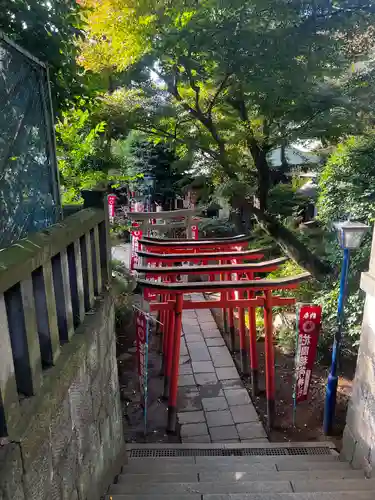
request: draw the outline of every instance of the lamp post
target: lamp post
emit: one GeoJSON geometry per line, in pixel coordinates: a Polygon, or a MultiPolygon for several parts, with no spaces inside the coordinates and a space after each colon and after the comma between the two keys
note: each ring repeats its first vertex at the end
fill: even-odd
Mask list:
{"type": "Polygon", "coordinates": [[[346,296],[346,290],[351,250],[358,249],[365,234],[370,227],[362,223],[348,220],[344,222],[339,222],[334,224],[340,245],[343,250],[343,259],[341,273],[337,313],[337,327],[332,350],[332,357],[330,370],[327,381],[325,403],[323,428],[325,434],[331,434],[335,412],[338,378],[337,373],[340,351],[344,314],[344,308],[346,296]]]}

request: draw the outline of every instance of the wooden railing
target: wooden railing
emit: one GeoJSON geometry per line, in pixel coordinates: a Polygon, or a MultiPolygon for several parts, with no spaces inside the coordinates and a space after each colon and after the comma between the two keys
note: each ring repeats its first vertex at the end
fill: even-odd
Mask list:
{"type": "Polygon", "coordinates": [[[43,380],[48,374],[48,367],[54,365],[64,347],[70,340],[93,307],[95,300],[110,283],[110,252],[108,216],[105,198],[101,192],[91,192],[85,196],[85,208],[60,223],[20,241],[0,252],[0,394],[0,436],[12,436],[22,416],[20,400],[30,397],[43,390],[43,380]]]}

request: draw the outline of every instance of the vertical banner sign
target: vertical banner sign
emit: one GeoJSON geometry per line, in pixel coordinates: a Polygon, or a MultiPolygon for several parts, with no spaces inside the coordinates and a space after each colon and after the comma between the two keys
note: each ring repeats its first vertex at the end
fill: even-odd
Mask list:
{"type": "Polygon", "coordinates": [[[116,199],[116,195],[112,194],[111,194],[107,196],[108,200],[108,208],[110,221],[113,222],[115,214],[115,207],[116,199]]]}
{"type": "Polygon", "coordinates": [[[138,223],[134,223],[132,224],[131,233],[131,255],[130,270],[134,270],[134,268],[138,263],[139,258],[137,253],[139,249],[139,240],[142,239],[143,232],[140,228],[138,223]]]}
{"type": "Polygon", "coordinates": [[[137,354],[138,372],[139,386],[141,397],[141,402],[144,412],[144,430],[146,435],[147,429],[147,413],[148,391],[148,357],[149,335],[149,319],[147,314],[143,311],[137,309],[136,314],[136,334],[137,354]]]}
{"type": "Polygon", "coordinates": [[[296,382],[294,398],[295,404],[307,400],[317,347],[321,324],[321,314],[322,316],[321,306],[303,305],[299,308],[297,320],[297,333],[296,368],[296,382]]]}

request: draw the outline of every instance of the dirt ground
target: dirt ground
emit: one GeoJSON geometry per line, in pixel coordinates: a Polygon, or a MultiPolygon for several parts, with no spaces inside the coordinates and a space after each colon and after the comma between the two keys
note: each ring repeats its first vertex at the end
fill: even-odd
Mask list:
{"type": "MultiPolygon", "coordinates": [[[[274,428],[268,435],[270,442],[306,441],[322,441],[327,440],[335,442],[337,447],[341,448],[341,439],[345,424],[347,406],[352,390],[352,382],[355,370],[355,360],[343,361],[339,379],[334,432],[333,436],[325,436],[322,429],[325,397],[325,389],[328,373],[328,366],[321,365],[316,362],[314,368],[310,386],[308,401],[298,404],[296,413],[295,426],[293,424],[293,409],[294,359],[293,355],[285,354],[275,346],[276,394],[276,415],[274,428]]],[[[266,408],[265,375],[264,341],[259,341],[257,345],[259,368],[259,395],[252,399],[257,411],[267,428],[266,408]]],[[[221,314],[218,310],[212,310],[219,328],[223,332],[221,314]]],[[[243,376],[243,381],[251,397],[249,380],[243,376]]],[[[239,368],[239,356],[233,355],[239,368]]]]}
{"type": "MultiPolygon", "coordinates": [[[[328,367],[317,364],[315,365],[311,382],[308,401],[301,403],[297,406],[295,428],[293,424],[293,401],[292,396],[293,390],[294,356],[283,354],[279,349],[275,348],[276,392],[276,412],[275,425],[269,436],[270,441],[274,442],[287,441],[315,441],[334,440],[339,446],[345,423],[347,404],[350,397],[355,366],[353,362],[345,364],[345,371],[340,373],[336,411],[335,428],[334,436],[324,436],[322,428],[325,394],[325,389],[328,371],[328,367]]],[[[266,422],[265,378],[264,373],[265,368],[264,357],[264,342],[258,342],[259,376],[259,386],[261,391],[258,397],[253,401],[256,408],[263,421],[266,422]]],[[[248,385],[246,380],[244,385],[248,385]]]]}

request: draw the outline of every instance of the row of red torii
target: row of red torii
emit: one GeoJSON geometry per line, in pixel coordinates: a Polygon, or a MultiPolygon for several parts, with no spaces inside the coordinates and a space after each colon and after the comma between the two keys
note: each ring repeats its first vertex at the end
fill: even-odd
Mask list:
{"type": "Polygon", "coordinates": [[[175,432],[177,420],[177,400],[182,318],[182,310],[211,309],[221,309],[224,333],[229,335],[229,347],[233,353],[239,339],[240,369],[243,376],[250,376],[252,396],[258,395],[258,366],[256,320],[256,308],[262,307],[264,312],[265,379],[267,408],[267,423],[269,428],[273,428],[275,412],[275,375],[273,333],[273,307],[295,305],[295,297],[285,297],[273,293],[285,290],[296,289],[301,282],[311,278],[308,272],[299,275],[276,279],[263,279],[258,275],[274,271],[288,259],[283,257],[265,261],[261,260],[269,248],[246,250],[250,238],[244,234],[233,238],[226,238],[201,240],[143,237],[139,242],[141,250],[137,250],[141,264],[134,269],[138,272],[138,281],[146,298],[154,297],[149,303],[149,312],[157,312],[159,316],[159,329],[162,341],[162,373],[164,377],[164,398],[168,400],[168,416],[167,431],[175,432]],[[186,300],[185,295],[195,293],[218,293],[219,300],[186,300]],[[235,327],[235,309],[237,311],[238,331],[235,327]],[[245,313],[248,308],[248,329],[246,326],[245,313]],[[188,277],[187,281],[178,281],[183,276],[188,277]]]}

